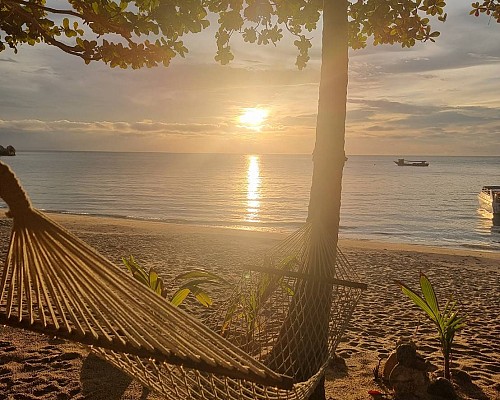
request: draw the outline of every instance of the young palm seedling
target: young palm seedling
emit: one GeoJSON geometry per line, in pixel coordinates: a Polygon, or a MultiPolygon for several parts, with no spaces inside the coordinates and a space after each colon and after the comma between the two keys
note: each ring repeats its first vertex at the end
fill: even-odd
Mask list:
{"type": "Polygon", "coordinates": [[[447,380],[451,379],[450,364],[452,350],[452,346],[455,334],[465,326],[465,317],[457,311],[456,302],[451,295],[442,310],[441,310],[433,287],[427,276],[421,272],[420,277],[420,285],[422,296],[418,294],[400,281],[396,281],[400,286],[403,293],[407,296],[419,307],[424,311],[426,315],[434,324],[437,328],[442,352],[444,359],[444,376],[447,380]]]}
{"type": "Polygon", "coordinates": [[[148,271],[137,262],[133,256],[131,256],[128,258],[123,257],[122,261],[134,278],[155,292],[162,297],[165,298],[167,297],[167,292],[164,286],[164,283],[161,277],[159,277],[156,271],[152,268],[148,271]]]}
{"type": "MultiPolygon", "coordinates": [[[[197,300],[201,304],[207,307],[213,304],[212,299],[205,287],[222,286],[230,286],[229,282],[216,274],[200,269],[192,269],[187,272],[180,274],[173,279],[179,285],[169,300],[174,306],[178,306],[183,303],[187,296],[191,293],[197,300]]],[[[150,268],[148,271],[136,261],[134,257],[130,256],[129,258],[122,258],[123,262],[134,278],[148,287],[162,297],[167,299],[170,296],[163,280],[154,269],[150,268]]]]}

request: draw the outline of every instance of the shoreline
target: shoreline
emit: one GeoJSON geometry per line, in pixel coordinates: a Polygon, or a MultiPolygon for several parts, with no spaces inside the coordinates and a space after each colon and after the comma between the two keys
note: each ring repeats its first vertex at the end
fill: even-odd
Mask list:
{"type": "MultiPolygon", "coordinates": [[[[175,229],[185,232],[222,233],[232,233],[238,235],[257,235],[271,239],[280,240],[295,231],[275,231],[263,229],[248,229],[241,227],[222,226],[168,221],[155,219],[145,219],[121,216],[86,214],[79,214],[51,211],[42,211],[52,219],[61,224],[77,225],[98,224],[104,223],[108,225],[113,225],[126,227],[135,226],[141,226],[146,229],[160,230],[162,227],[167,230],[175,229]]],[[[392,250],[449,255],[474,256],[483,257],[495,260],[500,260],[500,251],[494,249],[476,248],[461,246],[444,246],[418,243],[412,243],[386,240],[347,238],[343,238],[340,232],[339,242],[340,246],[377,250],[392,250]]],[[[0,212],[0,218],[5,218],[5,212],[0,212]]]]}
{"type": "MultiPolygon", "coordinates": [[[[121,215],[80,213],[63,211],[39,210],[55,220],[67,221],[76,221],[80,218],[88,218],[96,220],[112,220],[119,224],[119,221],[130,221],[147,224],[154,223],[173,226],[174,227],[189,227],[195,230],[227,230],[237,232],[253,232],[264,235],[273,235],[285,237],[299,229],[299,225],[295,228],[289,229],[281,227],[255,227],[207,224],[185,221],[177,221],[173,219],[147,218],[136,217],[121,215]]],[[[343,237],[342,231],[340,227],[339,242],[349,243],[353,246],[357,246],[365,248],[371,248],[385,245],[389,249],[395,249],[412,247],[411,251],[440,253],[444,252],[448,254],[458,253],[466,255],[472,252],[482,255],[492,254],[492,258],[496,258],[495,254],[500,253],[500,240],[497,246],[493,247],[487,245],[477,244],[447,244],[441,243],[435,244],[422,242],[414,243],[403,241],[387,239],[388,240],[360,237],[361,238],[343,237]],[[371,243],[367,246],[365,243],[371,243]]],[[[0,218],[3,218],[8,208],[0,208],[0,218]]]]}
{"type": "MultiPolygon", "coordinates": [[[[429,246],[346,239],[341,239],[340,248],[355,268],[360,282],[368,283],[368,290],[364,292],[345,335],[338,347],[337,354],[345,364],[345,368],[328,370],[326,381],[327,400],[369,400],[368,389],[381,389],[373,380],[373,371],[379,360],[393,350],[398,340],[412,338],[421,352],[440,369],[441,356],[434,329],[401,293],[394,280],[398,279],[417,289],[419,271],[425,272],[434,284],[441,300],[454,292],[468,318],[468,326],[456,336],[453,367],[469,374],[472,380],[470,390],[461,398],[492,400],[500,399],[500,339],[496,333],[500,330],[500,298],[493,293],[500,293],[500,254],[474,250],[460,250],[429,246]]],[[[230,277],[236,277],[246,265],[260,262],[264,253],[285,238],[285,234],[138,220],[50,213],[49,217],[83,240],[117,265],[121,265],[121,257],[132,255],[145,266],[155,268],[167,281],[178,272],[194,266],[208,268],[230,277]]],[[[145,393],[140,385],[89,356],[87,351],[75,344],[16,329],[0,326],[0,393],[5,393],[8,399],[26,398],[51,399],[104,399],[108,400],[161,399],[158,395],[145,393]]],[[[4,258],[9,235],[10,220],[0,217],[0,241],[4,258]]]]}
{"type": "MultiPolygon", "coordinates": [[[[78,223],[82,222],[79,218],[88,219],[88,223],[97,223],[100,221],[120,225],[120,221],[131,221],[131,223],[123,222],[125,227],[138,223],[149,229],[146,225],[152,224],[159,225],[155,228],[159,229],[165,226],[170,227],[166,229],[177,229],[188,232],[221,233],[230,233],[245,236],[257,235],[268,238],[279,240],[284,238],[290,233],[286,232],[276,232],[264,230],[260,230],[244,229],[236,227],[216,226],[181,223],[170,222],[158,220],[137,219],[124,217],[104,216],[72,214],[60,213],[48,213],[53,219],[62,223],[78,223]]],[[[404,242],[382,241],[371,239],[352,239],[342,238],[340,234],[339,245],[342,246],[375,250],[395,250],[411,252],[440,254],[445,255],[478,256],[500,261],[500,252],[494,250],[453,247],[408,243],[404,242]]]]}

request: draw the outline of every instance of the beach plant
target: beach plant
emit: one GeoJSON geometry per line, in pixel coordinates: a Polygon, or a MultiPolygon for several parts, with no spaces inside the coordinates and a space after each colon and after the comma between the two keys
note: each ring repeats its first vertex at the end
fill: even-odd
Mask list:
{"type": "Polygon", "coordinates": [[[212,305],[213,301],[206,288],[209,287],[228,287],[232,285],[219,275],[202,269],[194,268],[186,272],[177,275],[174,279],[175,282],[179,282],[179,286],[172,296],[170,302],[176,306],[180,305],[190,293],[196,298],[198,302],[204,306],[208,307],[212,305]]]}
{"type": "Polygon", "coordinates": [[[420,295],[405,284],[399,281],[397,281],[403,293],[409,298],[425,313],[426,317],[432,321],[437,328],[442,352],[444,359],[444,377],[449,380],[451,379],[450,363],[451,359],[453,341],[456,333],[466,326],[465,317],[457,308],[457,303],[451,294],[443,308],[440,307],[437,298],[434,288],[427,276],[423,272],[420,275],[420,287],[422,295],[420,295]]]}
{"type": "Polygon", "coordinates": [[[210,306],[214,303],[206,287],[223,286],[230,286],[229,282],[217,274],[200,269],[194,268],[187,271],[176,276],[172,281],[179,283],[173,294],[170,296],[163,279],[158,274],[152,267],[148,270],[139,264],[133,256],[129,256],[129,258],[122,257],[122,261],[134,278],[165,299],[169,299],[170,303],[177,307],[182,304],[189,294],[193,295],[199,303],[206,307],[210,306]]]}
{"type": "Polygon", "coordinates": [[[167,298],[167,293],[163,280],[154,269],[150,268],[149,271],[139,264],[133,256],[131,256],[128,258],[123,257],[122,261],[134,278],[155,292],[162,297],[167,298]]]}
{"type": "MultiPolygon", "coordinates": [[[[279,290],[288,295],[293,297],[294,291],[283,275],[276,275],[264,273],[260,278],[257,283],[251,287],[249,292],[242,290],[237,293],[230,302],[225,315],[220,334],[225,335],[230,328],[232,324],[237,323],[242,326],[246,336],[246,343],[250,342],[256,330],[260,328],[261,320],[260,316],[263,309],[267,308],[269,304],[266,305],[276,291],[279,290]]],[[[284,272],[292,270],[298,263],[298,259],[294,256],[289,256],[282,261],[276,268],[284,272]]]]}

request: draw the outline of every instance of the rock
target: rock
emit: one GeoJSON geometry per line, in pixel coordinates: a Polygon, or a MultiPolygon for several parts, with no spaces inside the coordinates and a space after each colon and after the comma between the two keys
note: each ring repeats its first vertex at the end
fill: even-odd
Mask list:
{"type": "Polygon", "coordinates": [[[426,373],[413,368],[404,366],[398,363],[391,372],[389,381],[395,392],[397,398],[403,399],[415,397],[420,398],[424,398],[430,381],[426,373]]]}
{"type": "Polygon", "coordinates": [[[429,372],[434,372],[438,370],[438,367],[430,362],[431,361],[426,360],[425,363],[426,367],[426,371],[429,372]]]}
{"type": "Polygon", "coordinates": [[[448,380],[444,378],[438,378],[429,384],[427,389],[427,393],[431,395],[439,397],[439,398],[453,400],[457,399],[457,395],[452,383],[448,380]]]}
{"type": "Polygon", "coordinates": [[[417,355],[414,362],[410,366],[415,369],[421,371],[428,372],[432,372],[433,367],[434,367],[431,363],[427,361],[422,357],[417,354],[417,355]]]}
{"type": "Polygon", "coordinates": [[[384,364],[382,372],[382,377],[384,381],[389,381],[391,372],[397,364],[398,363],[397,358],[396,352],[394,350],[388,357],[385,361],[384,364]]]}
{"type": "Polygon", "coordinates": [[[331,360],[329,365],[330,367],[338,372],[341,372],[345,373],[349,370],[348,369],[345,359],[336,354],[335,354],[331,360]]]}
{"type": "Polygon", "coordinates": [[[399,345],[396,350],[397,359],[399,364],[403,366],[410,367],[414,366],[417,359],[417,355],[416,346],[413,342],[407,342],[399,345]]]}
{"type": "Polygon", "coordinates": [[[461,369],[453,369],[452,372],[452,376],[453,380],[460,384],[467,384],[472,384],[472,379],[470,375],[465,371],[461,369]]]}

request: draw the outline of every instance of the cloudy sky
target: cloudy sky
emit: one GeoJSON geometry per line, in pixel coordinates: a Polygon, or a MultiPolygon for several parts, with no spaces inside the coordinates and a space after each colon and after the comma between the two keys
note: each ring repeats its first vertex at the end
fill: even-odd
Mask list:
{"type": "MultiPolygon", "coordinates": [[[[17,55],[9,51],[0,52],[0,145],[12,145],[18,150],[84,150],[263,153],[312,153],[314,142],[320,63],[320,32],[315,32],[310,64],[303,72],[295,69],[295,49],[288,39],[275,48],[234,42],[236,60],[229,66],[220,66],[213,61],[215,46],[212,28],[185,41],[190,51],[186,58],[175,60],[169,68],[162,67],[134,71],[115,69],[96,63],[85,65],[81,60],[44,45],[34,47],[22,46],[17,55]],[[238,118],[246,108],[262,108],[269,112],[260,130],[245,128],[238,118]]],[[[436,22],[433,27],[442,32],[436,43],[426,43],[404,50],[397,46],[379,46],[351,52],[346,147],[346,154],[435,155],[500,155],[500,25],[484,16],[477,18],[468,15],[470,0],[454,0],[448,7],[448,21],[444,24],[436,22]]]]}

